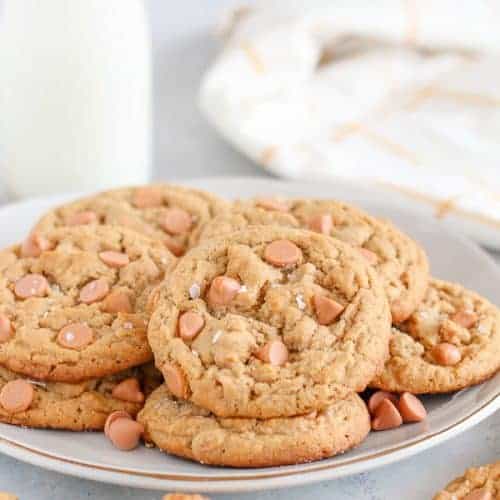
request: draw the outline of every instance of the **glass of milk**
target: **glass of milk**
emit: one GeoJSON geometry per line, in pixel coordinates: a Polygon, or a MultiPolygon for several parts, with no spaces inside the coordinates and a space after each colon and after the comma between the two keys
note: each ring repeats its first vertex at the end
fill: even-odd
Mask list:
{"type": "Polygon", "coordinates": [[[0,174],[12,195],[19,197],[80,190],[96,190],[115,186],[144,183],[151,178],[151,41],[144,5],[141,0],[4,0],[0,20],[0,174]]]}

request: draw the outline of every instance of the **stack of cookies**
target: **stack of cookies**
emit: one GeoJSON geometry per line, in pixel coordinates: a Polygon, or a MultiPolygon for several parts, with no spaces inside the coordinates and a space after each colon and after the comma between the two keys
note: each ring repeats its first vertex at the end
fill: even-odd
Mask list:
{"type": "Polygon", "coordinates": [[[82,200],[54,210],[43,216],[23,242],[0,252],[0,420],[12,424],[36,427],[75,430],[103,430],[108,415],[120,410],[133,418],[143,406],[145,399],[163,380],[152,362],[153,356],[147,340],[147,328],[149,320],[148,303],[152,290],[161,283],[178,259],[174,254],[183,250],[207,220],[228,206],[206,194],[180,188],[163,187],[156,189],[124,189],[82,200]]]}
{"type": "Polygon", "coordinates": [[[419,245],[388,222],[376,219],[356,208],[337,201],[266,198],[229,203],[207,193],[180,187],[157,185],[106,192],[57,208],[42,217],[23,243],[0,253],[0,420],[14,424],[75,430],[100,428],[119,449],[132,449],[142,437],[165,452],[209,464],[242,467],[258,467],[298,463],[333,456],[358,444],[371,432],[425,419],[426,410],[415,395],[454,391],[485,380],[500,368],[500,311],[485,299],[461,286],[430,278],[426,254],[419,245]]]}

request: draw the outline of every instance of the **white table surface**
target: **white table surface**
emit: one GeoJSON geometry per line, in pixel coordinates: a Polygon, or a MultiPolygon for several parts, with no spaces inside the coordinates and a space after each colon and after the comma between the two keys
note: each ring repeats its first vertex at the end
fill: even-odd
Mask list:
{"type": "MultiPolygon", "coordinates": [[[[181,2],[166,0],[149,0],[154,42],[155,72],[155,161],[157,178],[169,180],[208,175],[264,175],[261,171],[222,142],[203,120],[196,109],[196,94],[198,82],[202,73],[215,53],[217,45],[213,35],[213,28],[219,12],[225,7],[240,4],[241,0],[185,0],[181,2]]],[[[213,495],[213,499],[258,500],[334,499],[339,500],[355,499],[388,500],[403,497],[407,500],[431,499],[433,493],[469,466],[500,459],[500,414],[496,414],[465,434],[429,451],[401,463],[349,478],[295,489],[242,495],[213,495]]],[[[66,499],[77,500],[93,498],[106,500],[141,499],[161,499],[161,492],[138,490],[102,484],[61,475],[24,464],[8,457],[0,455],[0,490],[16,493],[21,499],[66,499]]],[[[0,202],[7,201],[2,188],[0,170],[0,202]]],[[[496,258],[500,265],[500,254],[496,258]]]]}

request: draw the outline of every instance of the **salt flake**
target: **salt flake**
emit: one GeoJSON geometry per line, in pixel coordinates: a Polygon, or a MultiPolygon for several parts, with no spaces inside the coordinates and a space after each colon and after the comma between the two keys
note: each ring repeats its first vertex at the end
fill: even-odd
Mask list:
{"type": "Polygon", "coordinates": [[[297,305],[300,310],[304,310],[306,308],[306,304],[304,300],[304,298],[302,294],[297,294],[295,298],[297,305]]]}
{"type": "Polygon", "coordinates": [[[71,342],[75,340],[75,334],[73,332],[69,331],[68,331],[64,333],[65,340],[69,342],[71,342]]]}
{"type": "Polygon", "coordinates": [[[477,332],[482,335],[484,335],[488,334],[488,330],[484,324],[480,323],[477,328],[477,332]]]}
{"type": "Polygon", "coordinates": [[[198,283],[193,283],[189,289],[189,295],[192,300],[196,299],[200,297],[201,289],[198,283]]]}
{"type": "Polygon", "coordinates": [[[30,384],[44,388],[48,387],[47,386],[47,384],[43,382],[31,379],[28,379],[28,381],[30,384]]]}

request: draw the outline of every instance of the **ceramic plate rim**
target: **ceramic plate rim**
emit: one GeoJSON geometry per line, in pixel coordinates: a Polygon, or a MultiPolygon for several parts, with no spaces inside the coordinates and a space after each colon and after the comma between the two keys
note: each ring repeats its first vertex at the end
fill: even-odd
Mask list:
{"type": "MultiPolygon", "coordinates": [[[[492,398],[470,413],[444,428],[424,437],[417,437],[399,446],[393,446],[386,450],[369,452],[368,456],[354,457],[352,461],[338,464],[317,462],[307,470],[282,471],[278,468],[271,468],[252,477],[247,474],[224,475],[225,469],[221,468],[221,473],[210,477],[193,474],[150,474],[132,470],[118,468],[112,465],[105,467],[77,459],[73,460],[37,450],[1,435],[0,429],[0,451],[17,459],[52,470],[76,476],[99,481],[142,488],[161,489],[187,489],[194,492],[229,492],[250,491],[301,485],[328,479],[338,478],[374,469],[407,458],[445,441],[465,431],[500,409],[500,389],[492,398]]],[[[259,177],[211,177],[178,182],[181,184],[216,191],[221,182],[232,184],[247,183],[260,186],[266,189],[272,188],[277,189],[294,186],[306,190],[319,185],[319,182],[284,181],[259,177]]],[[[0,217],[13,210],[42,202],[56,204],[82,194],[76,194],[37,198],[6,205],[0,208],[0,217]]],[[[424,216],[418,206],[414,206],[406,199],[395,200],[394,196],[389,203],[385,199],[383,204],[409,214],[424,216]]],[[[493,260],[473,242],[444,228],[444,230],[481,259],[493,260]]],[[[342,180],[337,183],[359,191],[369,190],[366,195],[373,194],[375,188],[367,184],[359,184],[342,180]]]]}
{"type": "Polygon", "coordinates": [[[313,483],[325,480],[332,480],[368,471],[406,459],[444,442],[474,426],[500,409],[500,394],[497,394],[477,411],[463,418],[446,429],[421,439],[417,439],[394,450],[388,450],[381,453],[375,453],[375,457],[363,457],[353,463],[321,465],[321,460],[316,468],[308,471],[297,471],[267,476],[262,474],[254,478],[236,478],[230,477],[200,478],[184,476],[179,480],[173,475],[162,477],[155,474],[149,474],[112,467],[95,466],[84,462],[72,461],[48,453],[44,454],[38,451],[19,444],[12,440],[0,436],[0,452],[39,467],[91,480],[138,488],[162,490],[175,489],[186,490],[198,493],[221,493],[257,491],[267,489],[276,489],[313,483]]]}

